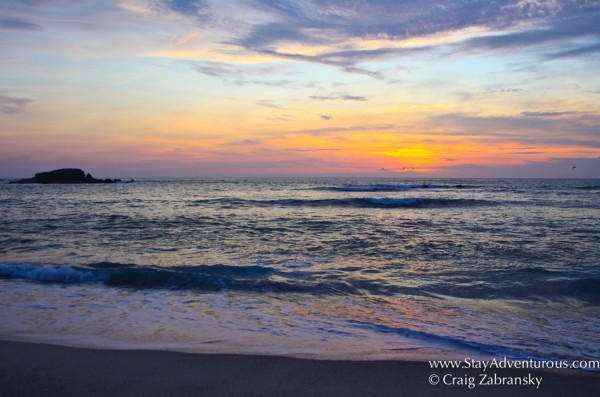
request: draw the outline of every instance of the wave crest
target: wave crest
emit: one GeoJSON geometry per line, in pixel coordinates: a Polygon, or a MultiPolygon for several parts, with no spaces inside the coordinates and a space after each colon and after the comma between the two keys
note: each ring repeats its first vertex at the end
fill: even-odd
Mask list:
{"type": "Polygon", "coordinates": [[[433,189],[456,188],[464,188],[465,186],[460,184],[456,185],[450,185],[428,184],[386,184],[364,185],[355,185],[333,186],[318,188],[316,190],[323,190],[347,192],[389,192],[404,191],[416,189],[433,189]]]}
{"type": "Polygon", "coordinates": [[[500,299],[537,300],[576,299],[600,305],[600,278],[596,275],[558,272],[537,268],[532,268],[486,273],[485,277],[478,273],[439,273],[440,282],[417,286],[403,278],[399,279],[390,278],[384,275],[379,279],[367,279],[361,276],[360,269],[349,268],[334,277],[305,269],[298,271],[262,266],[204,265],[169,267],[144,266],[106,262],[90,264],[86,266],[54,265],[38,265],[26,263],[0,263],[0,278],[25,280],[39,283],[70,284],[96,283],[111,287],[139,289],[158,289],[189,290],[201,292],[215,292],[231,290],[259,293],[303,293],[315,295],[357,295],[390,296],[401,295],[426,296],[435,298],[454,297],[469,299],[500,299]]]}
{"type": "Polygon", "coordinates": [[[364,197],[360,198],[322,199],[293,199],[257,200],[229,199],[220,199],[198,200],[195,203],[199,205],[221,205],[227,207],[245,207],[249,206],[268,207],[272,206],[289,207],[343,207],[366,208],[428,208],[451,207],[464,207],[484,205],[493,205],[497,203],[491,201],[475,199],[438,198],[416,197],[396,198],[392,197],[364,197]]]}

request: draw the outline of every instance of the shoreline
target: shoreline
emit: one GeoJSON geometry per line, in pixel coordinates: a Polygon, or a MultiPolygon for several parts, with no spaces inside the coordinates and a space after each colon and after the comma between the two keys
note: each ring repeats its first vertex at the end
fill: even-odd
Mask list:
{"type": "Polygon", "coordinates": [[[370,361],[320,360],[275,356],[189,353],[149,350],[112,350],[80,348],[25,342],[0,341],[0,394],[10,396],[235,396],[469,396],[545,396],[600,395],[600,374],[583,371],[561,370],[500,369],[486,372],[489,377],[496,373],[497,378],[538,377],[542,380],[537,389],[535,385],[479,385],[481,369],[434,370],[424,361],[370,361]],[[429,385],[431,374],[455,380],[456,385],[429,385]],[[472,376],[477,384],[471,389],[463,383],[472,376]]]}

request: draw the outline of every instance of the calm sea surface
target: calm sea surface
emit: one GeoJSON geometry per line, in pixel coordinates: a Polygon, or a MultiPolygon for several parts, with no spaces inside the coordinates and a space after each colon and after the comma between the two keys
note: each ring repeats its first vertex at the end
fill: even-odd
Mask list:
{"type": "Polygon", "coordinates": [[[147,180],[111,185],[0,185],[0,338],[52,342],[79,346],[153,348],[207,352],[258,353],[365,359],[442,355],[446,352],[544,359],[596,359],[600,358],[600,180],[468,180],[290,179],[259,179],[147,180]]]}

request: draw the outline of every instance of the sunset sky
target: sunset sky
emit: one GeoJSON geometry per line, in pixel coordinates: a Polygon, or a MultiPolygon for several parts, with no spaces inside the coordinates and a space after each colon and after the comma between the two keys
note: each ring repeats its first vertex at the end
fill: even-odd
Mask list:
{"type": "Polygon", "coordinates": [[[0,177],[27,177],[36,172],[65,167],[80,167],[98,177],[241,176],[287,175],[292,176],[474,177],[600,177],[600,1],[474,0],[447,1],[363,0],[1,0],[0,13],[0,177]]]}

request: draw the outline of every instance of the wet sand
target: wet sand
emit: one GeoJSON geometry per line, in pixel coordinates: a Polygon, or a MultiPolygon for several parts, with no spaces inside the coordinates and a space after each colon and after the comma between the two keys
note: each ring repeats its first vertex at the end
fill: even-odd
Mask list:
{"type": "Polygon", "coordinates": [[[600,396],[600,374],[569,370],[487,370],[488,375],[495,373],[501,377],[542,377],[541,386],[480,386],[470,389],[465,386],[429,385],[429,377],[433,374],[457,378],[474,377],[479,383],[481,370],[432,370],[427,362],[395,361],[351,361],[313,360],[267,356],[206,354],[196,354],[160,351],[134,350],[95,350],[40,344],[0,341],[0,395],[5,396],[265,396],[503,396],[600,396]]]}

